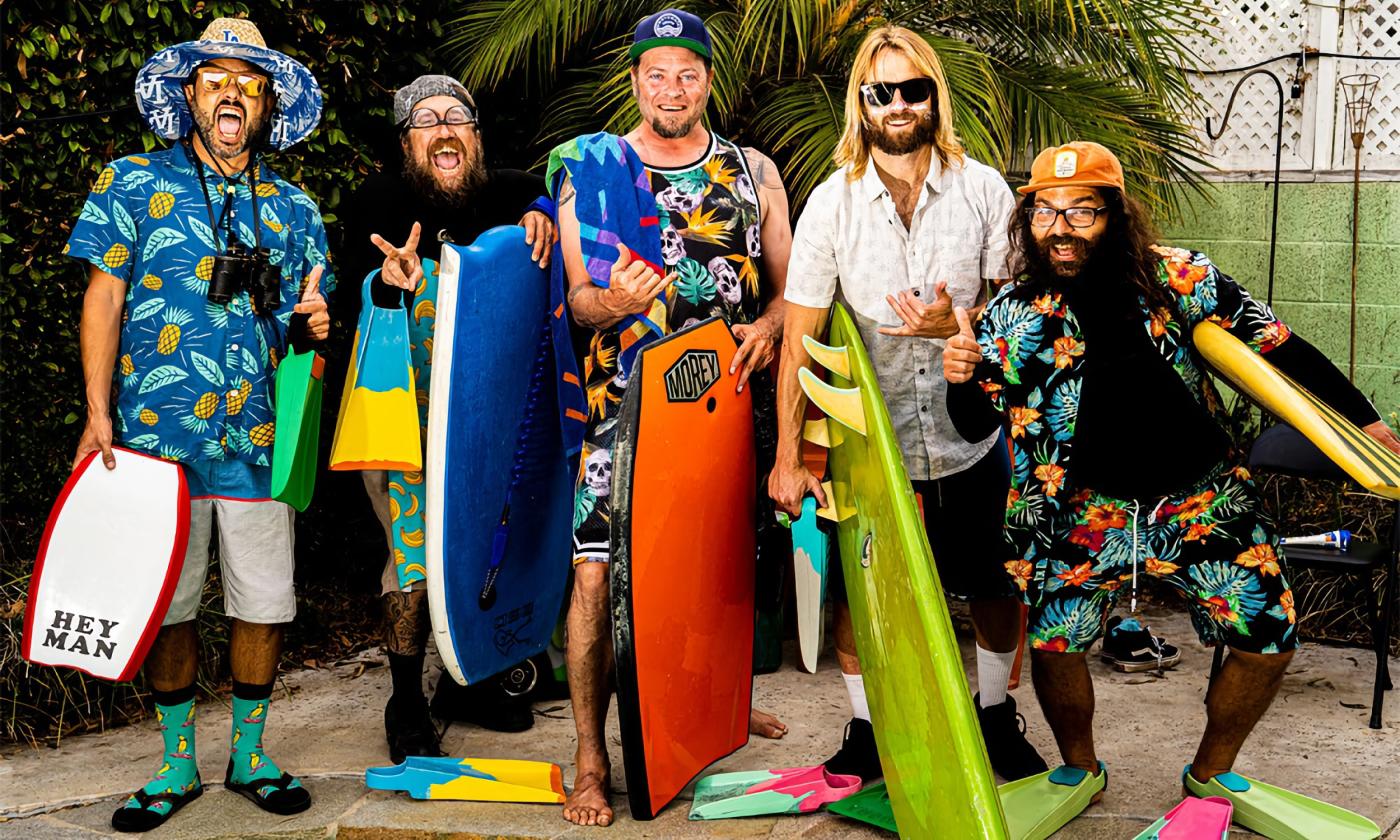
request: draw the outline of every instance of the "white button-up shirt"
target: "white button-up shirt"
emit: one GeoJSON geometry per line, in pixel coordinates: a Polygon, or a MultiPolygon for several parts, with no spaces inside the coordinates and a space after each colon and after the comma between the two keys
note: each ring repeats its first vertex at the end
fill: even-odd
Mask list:
{"type": "Polygon", "coordinates": [[[900,442],[908,474],[912,480],[936,479],[968,468],[991,449],[997,434],[977,443],[967,443],[953,427],[946,408],[947,385],[942,368],[943,339],[882,335],[877,328],[903,324],[885,298],[911,288],[925,304],[933,302],[935,284],[943,280],[955,306],[970,308],[985,301],[985,280],[1011,277],[1011,251],[1007,230],[1016,201],[1004,179],[993,169],[964,155],[962,164],[944,167],[933,157],[907,231],[872,160],[860,180],[848,181],[848,168],[840,169],[815,189],[795,229],[784,299],[801,306],[826,308],[839,299],[851,313],[868,351],[900,442]]]}

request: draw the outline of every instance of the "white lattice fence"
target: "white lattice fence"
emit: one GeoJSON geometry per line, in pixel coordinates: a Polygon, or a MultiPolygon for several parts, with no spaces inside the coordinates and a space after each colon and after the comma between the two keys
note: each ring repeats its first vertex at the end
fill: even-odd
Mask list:
{"type": "MultiPolygon", "coordinates": [[[[1205,70],[1240,67],[1306,50],[1367,56],[1400,56],[1400,0],[1355,0],[1363,6],[1313,6],[1303,0],[1211,0],[1211,30],[1187,38],[1205,70]]],[[[1351,139],[1346,133],[1344,100],[1337,79],[1350,73],[1369,72],[1381,77],[1361,159],[1365,170],[1400,170],[1400,62],[1310,56],[1302,98],[1294,101],[1288,93],[1296,63],[1286,59],[1264,64],[1284,85],[1283,170],[1292,171],[1343,169],[1352,165],[1351,139]]],[[[1258,74],[1240,86],[1227,131],[1217,140],[1209,141],[1203,120],[1197,131],[1211,161],[1223,171],[1270,171],[1273,167],[1279,91],[1267,77],[1258,74]]],[[[1248,71],[1195,77],[1194,84],[1203,97],[1205,112],[1217,133],[1232,90],[1248,71]]]]}
{"type": "MultiPolygon", "coordinates": [[[[1336,59],[1338,78],[1355,73],[1372,73],[1380,78],[1367,128],[1362,154],[1363,169],[1400,169],[1400,61],[1369,61],[1353,59],[1336,59]]],[[[1338,52],[1356,55],[1400,55],[1400,0],[1370,0],[1363,7],[1349,7],[1342,14],[1338,52]]],[[[1343,96],[1337,95],[1333,163],[1334,168],[1350,168],[1353,164],[1352,142],[1347,130],[1343,96]]]]}

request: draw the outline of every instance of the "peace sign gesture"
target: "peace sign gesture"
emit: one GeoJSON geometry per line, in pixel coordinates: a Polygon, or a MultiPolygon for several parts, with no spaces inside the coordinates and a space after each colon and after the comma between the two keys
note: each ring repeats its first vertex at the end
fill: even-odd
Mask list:
{"type": "Polygon", "coordinates": [[[416,251],[421,231],[421,223],[415,222],[407,241],[403,247],[396,247],[378,234],[371,234],[370,240],[385,256],[382,266],[380,278],[389,285],[411,291],[415,291],[423,276],[421,262],[416,251]]]}

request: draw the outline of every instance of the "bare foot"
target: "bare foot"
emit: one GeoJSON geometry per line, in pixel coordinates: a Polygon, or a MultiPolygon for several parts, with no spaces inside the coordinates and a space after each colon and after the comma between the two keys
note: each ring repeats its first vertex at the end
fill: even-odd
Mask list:
{"type": "Polygon", "coordinates": [[[600,772],[592,771],[580,773],[576,778],[572,792],[567,796],[563,811],[564,819],[574,824],[584,826],[610,826],[614,815],[608,801],[610,777],[606,769],[600,772]]]}
{"type": "Polygon", "coordinates": [[[788,733],[788,727],[772,714],[756,709],[751,709],[749,724],[749,733],[769,739],[781,739],[788,733]]]}

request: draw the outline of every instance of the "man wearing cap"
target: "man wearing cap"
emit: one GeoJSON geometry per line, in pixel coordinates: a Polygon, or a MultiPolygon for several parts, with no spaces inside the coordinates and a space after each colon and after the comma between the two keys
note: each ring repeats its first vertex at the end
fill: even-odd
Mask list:
{"type": "Polygon", "coordinates": [[[271,392],[273,369],[290,344],[324,339],[329,325],[324,294],[333,288],[324,229],[315,201],[262,164],[263,151],[290,147],[313,131],[321,112],[321,90],[305,66],[266,46],[256,27],[248,20],[219,18],[198,39],[161,50],[137,73],[138,108],[154,132],[177,143],[169,149],[117,159],[102,171],[71,234],[65,253],[89,263],[80,337],[89,413],[73,464],[97,452],[110,470],[114,443],[182,464],[190,491],[189,544],[178,585],[145,665],[166,750],[155,776],[112,815],[118,831],[149,831],[203,792],[196,762],[194,689],[199,647],[195,620],[216,529],[230,633],[233,723],[225,785],[273,814],[291,814],[310,807],[310,794],[263,751],[263,737],[285,624],[295,615],[292,509],[269,497],[274,424],[271,392]]]}
{"type": "MultiPolygon", "coordinates": [[[[832,301],[840,300],[851,313],[872,360],[914,489],[921,495],[924,522],[945,592],[969,603],[976,636],[977,714],[992,766],[1006,780],[1043,773],[1046,764],[1026,739],[1008,685],[1020,633],[1020,606],[1002,569],[1001,524],[1009,472],[1005,443],[995,428],[974,440],[963,440],[949,424],[940,358],[945,340],[956,332],[952,306],[976,307],[1011,274],[1007,224],[1015,199],[999,173],[966,155],[957,139],[948,89],[938,56],[921,35],[900,27],[883,27],[870,33],[857,52],[848,82],[844,130],[835,155],[840,169],[814,191],[798,224],[788,276],[785,336],[779,379],[779,455],[768,488],[777,503],[795,515],[807,493],[826,503],[819,479],[802,466],[800,446],[806,400],[798,384],[798,369],[811,365],[801,336],[821,337],[832,301]]],[[[874,778],[882,774],[842,582],[837,580],[829,587],[837,606],[834,629],[837,652],[853,710],[840,751],[825,764],[831,772],[874,778]]]]}
{"type": "MultiPolygon", "coordinates": [[[[611,470],[612,432],[636,345],[622,344],[622,331],[643,317],[656,333],[673,331],[713,316],[724,317],[741,343],[731,372],[735,388],[753,387],[760,476],[767,471],[773,454],[772,385],[766,371],[782,333],[782,297],[791,237],[786,194],[777,167],[763,153],[731,143],[706,128],[702,120],[713,81],[711,40],[703,22],[690,13],[670,8],[645,18],[637,26],[630,51],[632,88],[642,121],[624,137],[596,136],[643,169],[644,216],[657,219],[660,241],[654,268],[628,258],[627,249],[657,227],[617,231],[610,244],[585,259],[585,249],[599,246],[596,237],[585,243],[582,222],[595,234],[602,220],[581,218],[582,193],[592,201],[604,185],[572,180],[579,168],[569,169],[557,186],[560,238],[569,309],[576,323],[592,331],[584,378],[588,409],[576,502],[574,545],[575,578],[568,618],[567,664],[578,738],[575,786],[564,808],[565,819],[582,825],[608,825],[613,815],[607,799],[610,770],[603,729],[608,700],[609,634],[608,580],[610,499],[588,483],[585,469],[611,470]]],[[[770,715],[755,710],[749,728],[768,738],[782,737],[787,728],[770,715]]],[[[771,510],[760,510],[759,563],[778,554],[762,529],[775,521],[771,510]]],[[[631,195],[632,181],[608,195],[609,212],[631,195]]]]}
{"type": "MultiPolygon", "coordinates": [[[[1225,428],[1226,414],[1193,346],[1193,327],[1204,321],[1215,322],[1390,448],[1400,452],[1400,442],[1369,403],[1329,361],[1199,252],[1158,246],[1148,213],[1124,188],[1123,168],[1111,151],[1095,143],[1075,142],[1044,150],[1035,160],[1012,224],[1012,239],[1026,258],[1026,271],[991,300],[974,330],[967,312],[955,309],[959,332],[950,338],[942,360],[953,421],[971,440],[1000,426],[1012,441],[1014,466],[1005,522],[1006,566],[1030,608],[1028,629],[1036,694],[1071,775],[1081,783],[1101,773],[1092,732],[1094,701],[1086,654],[1123,589],[1130,589],[1135,612],[1138,577],[1154,577],[1185,595],[1201,642],[1228,645],[1230,654],[1207,695],[1207,727],[1183,782],[1192,793],[1248,798],[1249,783],[1231,771],[1240,747],[1270,704],[1297,645],[1295,604],[1275,529],[1225,428]]],[[[1236,819],[1251,827],[1249,812],[1236,809],[1236,819]]]]}
{"type": "MultiPolygon", "coordinates": [[[[426,435],[431,348],[437,295],[436,259],[442,235],[465,245],[493,226],[524,225],[526,242],[534,246],[532,258],[547,266],[553,241],[552,203],[544,199],[544,179],[534,174],[486,167],[476,104],[464,86],[447,75],[423,75],[397,91],[393,102],[403,159],[401,171],[372,174],[347,205],[345,270],[358,279],[377,267],[381,271],[371,290],[377,305],[393,308],[407,303],[420,419],[426,435]]],[[[384,714],[390,757],[397,764],[408,755],[440,755],[437,735],[422,688],[425,645],[430,622],[425,598],[425,549],[421,540],[405,543],[402,533],[423,530],[423,472],[367,471],[362,475],[377,515],[386,532],[387,559],[382,578],[385,638],[393,690],[384,714]]],[[[534,724],[530,706],[507,695],[498,681],[484,681],[480,688],[462,689],[448,676],[440,677],[432,708],[442,716],[471,721],[497,731],[523,731],[534,724]]]]}

